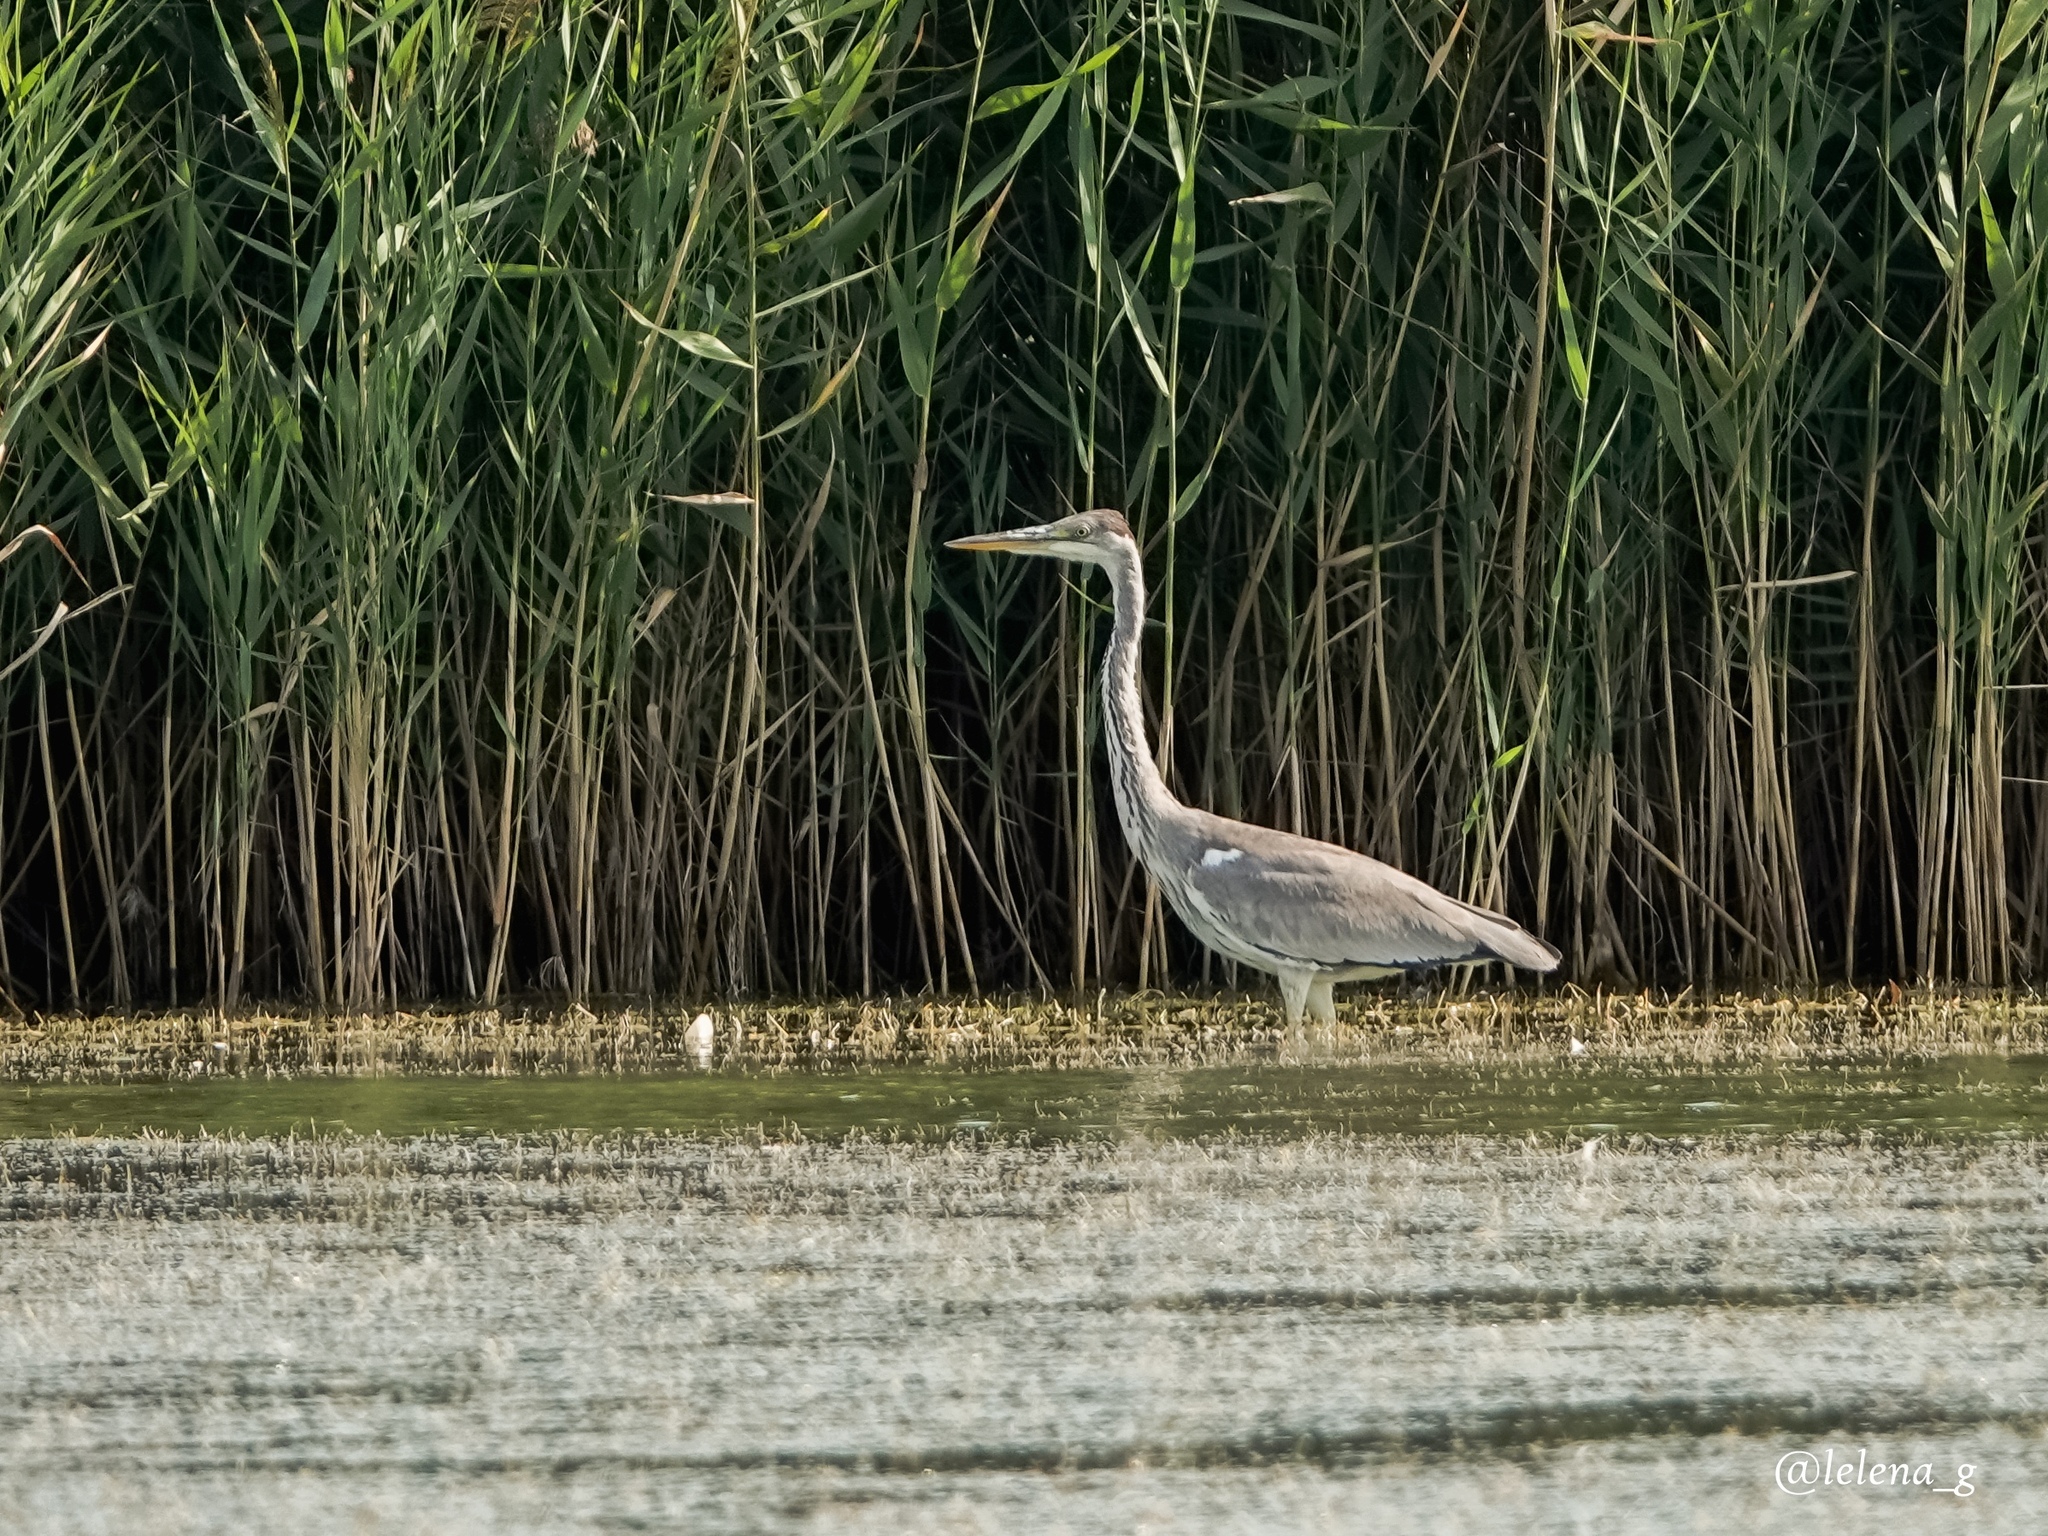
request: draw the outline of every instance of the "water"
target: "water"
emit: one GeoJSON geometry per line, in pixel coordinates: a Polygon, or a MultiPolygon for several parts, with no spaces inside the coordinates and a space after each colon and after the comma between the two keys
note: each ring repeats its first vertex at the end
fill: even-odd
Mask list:
{"type": "Polygon", "coordinates": [[[1700,1072],[1573,1067],[960,1074],[926,1071],[651,1078],[289,1080],[5,1090],[0,1146],[0,1531],[574,1531],[1715,1531],[2048,1530],[2048,1157],[2041,1062],[1974,1060],[1912,1066],[1700,1072]],[[1863,1483],[1800,1485],[1804,1467],[1862,1469],[1863,1483]]]}
{"type": "Polygon", "coordinates": [[[1761,1066],[1737,1070],[1638,1064],[1529,1063],[1478,1068],[1425,1060],[1372,1065],[972,1072],[926,1067],[809,1071],[528,1077],[328,1076],[265,1080],[203,1073],[183,1080],[0,1087],[0,1136],[228,1133],[261,1136],[331,1132],[387,1135],[580,1131],[715,1135],[754,1130],[831,1137],[857,1132],[919,1139],[970,1133],[1050,1139],[1130,1135],[1294,1137],[1319,1132],[1373,1135],[1700,1136],[1826,1132],[1887,1137],[2048,1136],[2048,1058],[1986,1056],[1933,1061],[1761,1066]]]}

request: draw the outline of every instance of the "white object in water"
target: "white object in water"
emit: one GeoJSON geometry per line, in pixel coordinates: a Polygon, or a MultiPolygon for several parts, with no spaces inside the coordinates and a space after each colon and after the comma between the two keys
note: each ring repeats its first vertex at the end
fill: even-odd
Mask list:
{"type": "Polygon", "coordinates": [[[709,1066],[713,1054],[715,1035],[715,1026],[711,1015],[707,1012],[698,1015],[685,1032],[685,1043],[695,1056],[700,1066],[709,1066]]]}
{"type": "Polygon", "coordinates": [[[1587,1054],[1588,1048],[1584,1042],[1574,1036],[1570,1039],[1570,1054],[1575,1057],[1587,1054]]]}

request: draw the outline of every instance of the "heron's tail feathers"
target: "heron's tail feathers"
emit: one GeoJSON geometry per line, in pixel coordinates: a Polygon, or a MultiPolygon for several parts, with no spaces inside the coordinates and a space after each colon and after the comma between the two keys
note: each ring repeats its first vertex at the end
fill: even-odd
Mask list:
{"type": "Polygon", "coordinates": [[[1557,969],[1561,959],[1561,952],[1546,942],[1507,920],[1496,917],[1483,940],[1496,958],[1518,967],[1539,972],[1547,972],[1557,969]]]}
{"type": "Polygon", "coordinates": [[[1530,933],[1502,914],[1451,898],[1443,898],[1453,902],[1465,914],[1465,925],[1472,939],[1485,948],[1493,958],[1520,968],[1541,972],[1554,971],[1561,962],[1561,954],[1556,948],[1530,933]]]}

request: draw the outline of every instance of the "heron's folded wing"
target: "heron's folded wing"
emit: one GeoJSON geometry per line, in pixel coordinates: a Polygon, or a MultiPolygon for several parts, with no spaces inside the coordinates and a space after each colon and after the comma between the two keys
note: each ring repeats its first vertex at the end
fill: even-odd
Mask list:
{"type": "Polygon", "coordinates": [[[1366,966],[1408,968],[1496,958],[1546,971],[1556,964],[1555,953],[1510,920],[1459,901],[1387,865],[1351,851],[1263,829],[1246,828],[1226,847],[1190,859],[1189,893],[1242,940],[1281,960],[1323,967],[1366,966]]]}

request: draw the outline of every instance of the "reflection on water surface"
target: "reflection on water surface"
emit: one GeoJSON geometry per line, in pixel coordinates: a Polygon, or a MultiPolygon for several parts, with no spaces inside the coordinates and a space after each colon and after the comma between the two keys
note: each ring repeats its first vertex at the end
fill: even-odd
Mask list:
{"type": "Polygon", "coordinates": [[[537,1077],[392,1076],[265,1079],[199,1075],[185,1081],[0,1087],[0,1136],[354,1132],[392,1136],[442,1133],[647,1132],[696,1135],[747,1132],[829,1138],[855,1132],[923,1139],[964,1134],[1042,1139],[1156,1136],[1183,1138],[1241,1135],[1287,1139],[1308,1134],[1685,1137],[1826,1132],[1901,1137],[2048,1135],[2048,1057],[1977,1057],[1934,1062],[1779,1065],[1715,1071],[1665,1065],[1520,1064],[1463,1068],[1439,1062],[984,1072],[922,1067],[847,1070],[537,1077]]]}

